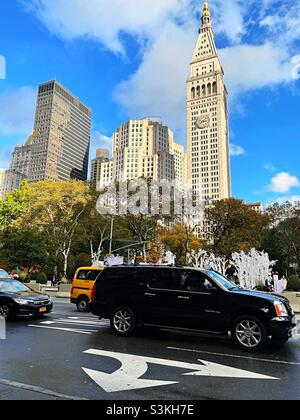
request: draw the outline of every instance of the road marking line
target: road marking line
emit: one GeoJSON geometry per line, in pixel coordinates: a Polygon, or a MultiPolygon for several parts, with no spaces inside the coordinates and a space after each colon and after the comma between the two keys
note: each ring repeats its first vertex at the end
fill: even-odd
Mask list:
{"type": "Polygon", "coordinates": [[[87,400],[89,399],[80,397],[67,395],[58,393],[44,388],[30,385],[17,382],[3,379],[0,379],[0,384],[2,385],[6,385],[10,387],[21,389],[46,395],[62,399],[68,400],[72,400],[89,401],[87,400]]]}
{"type": "Polygon", "coordinates": [[[51,327],[35,325],[28,325],[28,327],[44,329],[61,331],[68,332],[77,333],[79,334],[90,335],[93,333],[99,332],[95,330],[79,330],[67,328],[51,327]]]}
{"type": "Polygon", "coordinates": [[[215,356],[226,357],[254,361],[262,362],[267,363],[279,364],[296,366],[300,366],[300,363],[294,362],[283,361],[266,359],[256,358],[251,357],[234,355],[230,354],[217,353],[193,349],[189,349],[173,347],[167,347],[168,350],[184,351],[185,352],[197,353],[215,356]]]}
{"type": "Polygon", "coordinates": [[[83,367],[84,372],[99,386],[108,393],[141,389],[178,384],[178,381],[167,381],[142,379],[149,369],[149,364],[160,365],[159,366],[180,368],[192,372],[183,374],[182,376],[207,377],[214,377],[243,379],[270,380],[279,380],[279,378],[264,375],[202,360],[197,360],[202,364],[196,363],[189,363],[165,359],[161,359],[114,352],[91,349],[84,352],[86,354],[116,359],[121,362],[121,367],[116,371],[110,374],[99,371],[88,369],[83,367]]]}

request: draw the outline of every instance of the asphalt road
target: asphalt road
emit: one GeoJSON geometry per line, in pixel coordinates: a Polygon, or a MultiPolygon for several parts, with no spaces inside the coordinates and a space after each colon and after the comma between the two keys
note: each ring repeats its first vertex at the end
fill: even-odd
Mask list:
{"type": "Polygon", "coordinates": [[[168,331],[142,330],[132,338],[120,338],[113,335],[106,321],[101,321],[88,314],[78,314],[74,306],[66,302],[58,301],[55,305],[53,313],[44,318],[35,320],[20,320],[7,324],[7,340],[0,340],[0,400],[49,400],[80,399],[117,400],[217,400],[221,399],[234,400],[254,400],[300,399],[300,338],[293,338],[284,349],[277,350],[270,347],[263,353],[250,355],[239,350],[226,338],[206,337],[195,334],[176,333],[168,331]]]}

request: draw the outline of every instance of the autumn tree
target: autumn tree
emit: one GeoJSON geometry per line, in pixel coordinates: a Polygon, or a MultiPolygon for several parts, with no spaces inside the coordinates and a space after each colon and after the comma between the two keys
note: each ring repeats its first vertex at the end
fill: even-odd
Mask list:
{"type": "Polygon", "coordinates": [[[186,265],[186,260],[187,254],[191,253],[193,250],[197,251],[205,246],[204,242],[199,239],[195,234],[190,233],[185,224],[181,223],[178,223],[169,229],[161,227],[159,230],[158,238],[159,242],[163,245],[165,249],[170,251],[176,256],[177,262],[181,265],[186,265]],[[186,248],[188,243],[188,249],[186,248]]]}
{"type": "Polygon", "coordinates": [[[205,213],[205,220],[207,221],[209,237],[211,244],[211,249],[215,254],[225,256],[230,258],[233,253],[243,251],[248,252],[253,248],[260,248],[261,242],[261,237],[263,221],[263,216],[256,212],[240,200],[230,199],[222,200],[217,202],[212,206],[207,207],[205,213]]]}
{"type": "Polygon", "coordinates": [[[89,200],[87,190],[86,183],[73,180],[71,181],[44,181],[33,184],[28,193],[27,200],[27,206],[22,215],[17,222],[18,226],[25,227],[29,225],[44,233],[53,246],[57,258],[62,254],[64,262],[63,273],[67,274],[68,261],[76,229],[81,221],[81,219],[89,200]]]}
{"type": "Polygon", "coordinates": [[[28,181],[23,181],[20,189],[16,189],[6,195],[6,197],[2,200],[0,200],[0,230],[4,231],[9,228],[12,222],[19,218],[25,209],[27,205],[28,199],[28,194],[30,190],[30,185],[28,181]]]}

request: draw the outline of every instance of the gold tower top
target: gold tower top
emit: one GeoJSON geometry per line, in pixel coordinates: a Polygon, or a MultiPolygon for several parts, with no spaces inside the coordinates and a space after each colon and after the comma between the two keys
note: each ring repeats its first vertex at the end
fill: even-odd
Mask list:
{"type": "Polygon", "coordinates": [[[211,15],[208,3],[209,2],[205,1],[204,6],[203,13],[203,17],[211,17],[211,15]]]}

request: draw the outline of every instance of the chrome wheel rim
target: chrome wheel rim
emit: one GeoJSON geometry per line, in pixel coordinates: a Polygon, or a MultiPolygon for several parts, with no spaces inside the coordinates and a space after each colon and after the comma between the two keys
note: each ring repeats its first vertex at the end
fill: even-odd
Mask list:
{"type": "Polygon", "coordinates": [[[9,310],[8,306],[4,305],[5,306],[0,306],[0,316],[5,319],[7,319],[9,315],[9,310]]]}
{"type": "Polygon", "coordinates": [[[120,333],[126,333],[130,330],[132,323],[132,318],[129,312],[125,310],[121,310],[117,312],[116,312],[113,319],[113,324],[115,329],[120,333]]]}
{"type": "Polygon", "coordinates": [[[236,336],[238,340],[241,345],[247,348],[254,348],[256,347],[261,343],[262,339],[262,333],[261,329],[257,323],[253,321],[247,320],[243,320],[237,325],[236,330],[236,336]]]}

